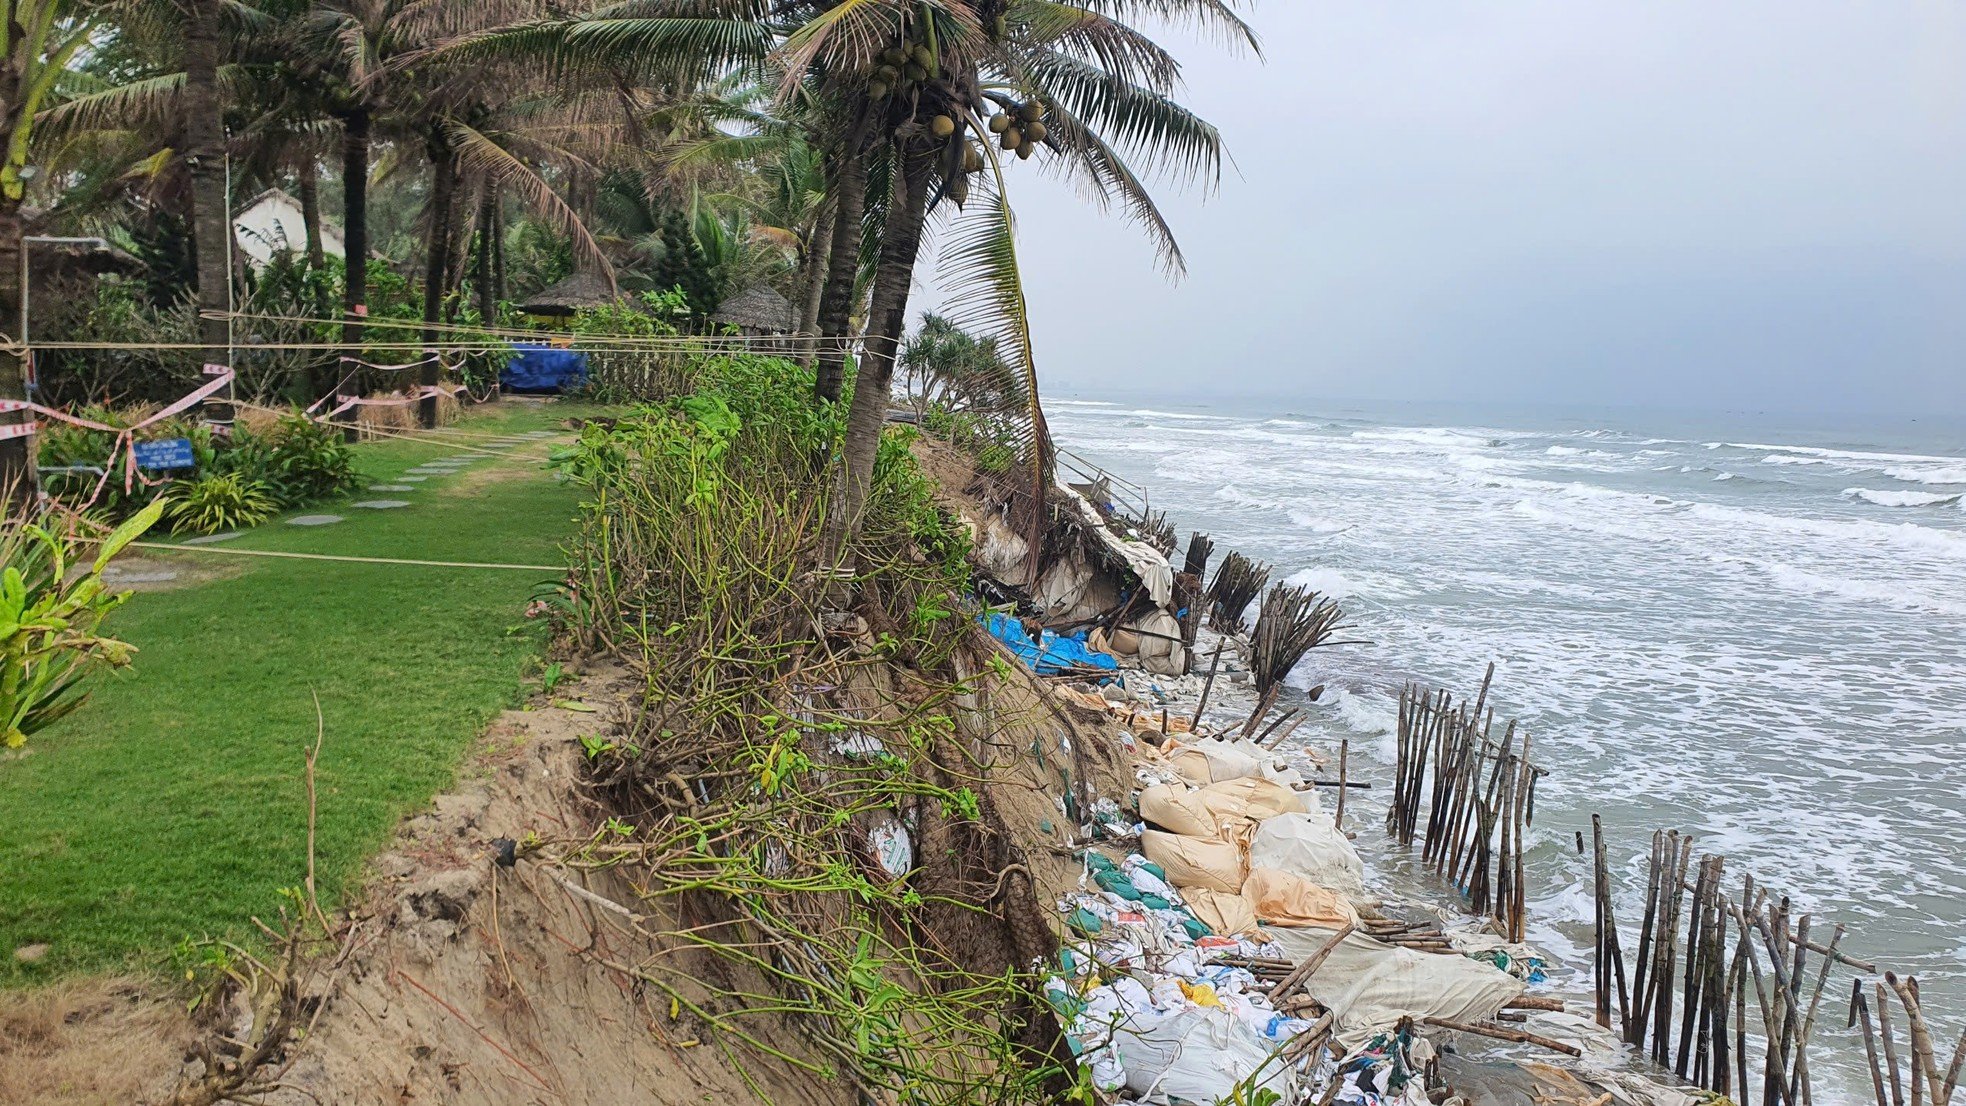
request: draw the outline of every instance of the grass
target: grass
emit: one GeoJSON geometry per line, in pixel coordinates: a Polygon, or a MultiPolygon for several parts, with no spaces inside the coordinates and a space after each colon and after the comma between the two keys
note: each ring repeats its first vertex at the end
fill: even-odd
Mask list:
{"type": "MultiPolygon", "coordinates": [[[[109,630],[141,649],[132,669],[104,679],[79,714],[34,739],[32,756],[0,764],[0,985],[18,985],[86,971],[155,969],[184,938],[247,935],[250,915],[269,917],[305,873],[303,750],[315,738],[317,694],[326,734],[319,767],[318,860],[323,898],[342,892],[400,820],[453,782],[462,753],[497,711],[516,703],[527,668],[537,664],[542,632],[522,611],[550,574],[164,553],[170,561],[224,562],[226,572],[175,590],[140,593],[112,618],[109,630]],[[12,950],[35,942],[52,946],[39,963],[20,964],[12,950]]],[[[395,510],[312,507],[346,516],[339,525],[303,529],[273,522],[222,547],[545,565],[559,564],[576,496],[534,465],[485,457],[455,476],[433,476],[414,492],[373,492],[356,498],[406,498],[413,506],[395,510]]],[[[360,447],[363,475],[382,484],[419,462],[463,452],[455,445],[395,440],[360,447]]],[[[467,418],[468,429],[518,432],[553,427],[575,407],[505,404],[467,418]]]]}

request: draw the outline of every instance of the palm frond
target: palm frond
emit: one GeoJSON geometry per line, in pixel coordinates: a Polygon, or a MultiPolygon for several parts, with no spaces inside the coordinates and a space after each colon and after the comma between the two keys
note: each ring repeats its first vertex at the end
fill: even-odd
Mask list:
{"type": "Polygon", "coordinates": [[[1149,162],[1154,170],[1185,181],[1199,180],[1211,190],[1219,181],[1225,150],[1218,130],[1168,97],[1120,79],[1080,59],[1050,50],[1038,50],[1021,59],[1027,78],[1047,103],[1063,109],[1086,131],[1098,134],[1102,143],[1149,162]]]}
{"type": "Polygon", "coordinates": [[[556,230],[569,236],[577,252],[585,256],[612,283],[614,278],[612,265],[581,218],[533,167],[482,132],[460,121],[448,120],[445,125],[462,170],[502,186],[511,185],[536,215],[556,230]]]}
{"type": "MultiPolygon", "coordinates": [[[[1087,10],[1122,20],[1135,20],[1143,16],[1160,23],[1176,26],[1191,26],[1225,45],[1261,55],[1261,42],[1253,27],[1243,18],[1238,9],[1255,6],[1252,1],[1246,5],[1239,0],[1072,0],[1076,5],[1087,10]]],[[[1011,6],[1010,19],[1019,18],[1024,8],[1031,0],[1016,0],[1011,6]]]]}

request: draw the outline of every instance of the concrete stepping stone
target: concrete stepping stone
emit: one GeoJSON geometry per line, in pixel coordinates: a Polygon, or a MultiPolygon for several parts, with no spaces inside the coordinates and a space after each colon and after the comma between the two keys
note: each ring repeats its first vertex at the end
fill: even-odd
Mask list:
{"type": "Polygon", "coordinates": [[[466,454],[464,455],[458,455],[443,459],[439,462],[430,462],[433,463],[467,464],[471,463],[480,459],[480,455],[474,454],[466,454]]]}
{"type": "Polygon", "coordinates": [[[357,501],[351,505],[356,508],[375,509],[392,509],[405,507],[410,505],[410,501],[387,499],[357,501]]]}
{"type": "Polygon", "coordinates": [[[558,435],[558,432],[554,431],[541,430],[539,431],[528,432],[527,437],[536,439],[554,437],[558,435]]]}
{"type": "Polygon", "coordinates": [[[104,569],[103,578],[112,584],[123,585],[166,583],[179,579],[181,574],[174,569],[131,570],[112,565],[104,569]]]}
{"type": "Polygon", "coordinates": [[[451,470],[443,468],[418,467],[405,470],[405,476],[420,476],[425,477],[451,474],[451,470]]]}
{"type": "Polygon", "coordinates": [[[229,541],[242,536],[241,532],[222,532],[185,539],[181,544],[190,545],[206,545],[229,541]]]}
{"type": "Polygon", "coordinates": [[[397,492],[418,490],[413,485],[407,484],[376,484],[370,486],[369,490],[376,491],[388,491],[397,492]]]}
{"type": "MultiPolygon", "coordinates": [[[[403,482],[408,483],[422,482],[428,479],[428,475],[412,475],[406,474],[397,479],[403,482]]],[[[395,490],[395,486],[391,486],[388,490],[395,490]]]]}
{"type": "Polygon", "coordinates": [[[301,515],[287,520],[287,524],[299,526],[322,526],[336,524],[344,520],[342,516],[330,514],[317,514],[313,515],[301,515]]]}

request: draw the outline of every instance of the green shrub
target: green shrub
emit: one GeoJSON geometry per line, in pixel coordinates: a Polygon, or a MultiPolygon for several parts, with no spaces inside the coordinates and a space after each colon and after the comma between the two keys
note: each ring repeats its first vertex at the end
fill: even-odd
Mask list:
{"type": "Polygon", "coordinates": [[[84,543],[73,533],[19,521],[0,523],[0,654],[0,744],[12,750],[21,747],[31,735],[76,709],[87,698],[80,681],[98,664],[126,665],[134,648],[96,633],[103,618],[125,600],[129,593],[109,593],[100,575],[112,558],[156,522],[164,506],[154,502],[103,540],[85,571],[72,572],[84,543]]]}
{"type": "Polygon", "coordinates": [[[282,416],[264,435],[268,473],[264,479],[282,505],[293,506],[340,494],[358,486],[359,480],[354,468],[354,453],[343,439],[340,428],[313,421],[297,410],[282,416]]]}
{"type": "Polygon", "coordinates": [[[168,513],[174,532],[216,533],[221,531],[256,526],[270,518],[280,508],[276,498],[259,483],[246,479],[241,473],[233,472],[174,482],[168,489],[168,513]]]}

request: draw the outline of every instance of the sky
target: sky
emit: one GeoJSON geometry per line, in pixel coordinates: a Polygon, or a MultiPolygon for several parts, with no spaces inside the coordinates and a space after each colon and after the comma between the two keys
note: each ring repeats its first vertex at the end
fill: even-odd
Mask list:
{"type": "MultiPolygon", "coordinates": [[[[1051,394],[1104,398],[1352,400],[1966,416],[1966,7],[1955,0],[1624,0],[1511,0],[1486,3],[1262,0],[1247,13],[1264,40],[1260,60],[1178,30],[1155,29],[1185,63],[1183,101],[1221,129],[1233,161],[1213,196],[1167,183],[1156,188],[1186,254],[1187,275],[1170,281],[1143,233],[1028,163],[1013,163],[1011,184],[1040,376],[1051,394]]],[[[943,295],[930,275],[916,295],[918,310],[943,295]]]]}

